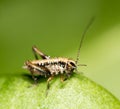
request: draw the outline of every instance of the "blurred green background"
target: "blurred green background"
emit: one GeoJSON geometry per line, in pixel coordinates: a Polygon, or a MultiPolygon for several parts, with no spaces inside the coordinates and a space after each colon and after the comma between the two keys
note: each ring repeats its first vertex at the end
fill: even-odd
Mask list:
{"type": "Polygon", "coordinates": [[[118,98],[120,99],[120,86],[119,88],[120,80],[120,36],[120,1],[118,0],[68,0],[18,0],[1,0],[0,3],[0,77],[2,83],[2,76],[12,75],[13,74],[19,74],[23,72],[28,72],[21,68],[25,61],[29,59],[31,60],[35,58],[34,57],[30,48],[34,45],[38,46],[41,50],[52,57],[69,57],[75,60],[78,48],[81,35],[89,21],[92,16],[95,16],[95,21],[87,33],[81,49],[80,59],[79,63],[88,65],[85,67],[79,67],[79,72],[83,72],[85,76],[90,78],[103,86],[111,92],[118,98]]]}

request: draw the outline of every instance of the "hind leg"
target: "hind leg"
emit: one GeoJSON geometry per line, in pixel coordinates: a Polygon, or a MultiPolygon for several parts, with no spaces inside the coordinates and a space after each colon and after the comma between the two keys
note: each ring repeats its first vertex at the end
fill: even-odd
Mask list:
{"type": "Polygon", "coordinates": [[[46,71],[35,65],[31,62],[30,61],[26,61],[25,66],[31,73],[33,79],[36,85],[37,81],[37,78],[33,75],[39,75],[46,74],[46,71]]]}
{"type": "Polygon", "coordinates": [[[32,47],[33,53],[34,55],[36,60],[38,60],[38,58],[37,54],[40,55],[41,58],[44,59],[49,59],[51,57],[44,54],[44,53],[39,50],[36,46],[34,46],[32,47]]]}

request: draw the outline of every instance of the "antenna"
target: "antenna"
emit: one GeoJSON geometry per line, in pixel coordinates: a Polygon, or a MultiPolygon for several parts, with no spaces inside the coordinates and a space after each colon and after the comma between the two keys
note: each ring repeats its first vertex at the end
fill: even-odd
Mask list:
{"type": "Polygon", "coordinates": [[[78,50],[76,61],[76,65],[77,64],[79,60],[81,47],[84,39],[85,35],[87,32],[89,28],[93,22],[95,18],[96,17],[92,17],[85,29],[82,35],[82,37],[80,41],[80,44],[78,50]]]}

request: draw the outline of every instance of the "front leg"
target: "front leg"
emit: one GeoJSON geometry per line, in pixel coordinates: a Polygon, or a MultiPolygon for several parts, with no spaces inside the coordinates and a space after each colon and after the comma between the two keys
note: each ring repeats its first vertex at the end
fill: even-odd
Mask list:
{"type": "Polygon", "coordinates": [[[64,82],[66,79],[67,78],[63,76],[65,75],[61,74],[60,77],[61,82],[64,82]]]}
{"type": "Polygon", "coordinates": [[[69,77],[70,79],[71,73],[66,73],[65,76],[64,81],[66,81],[69,77]]]}
{"type": "Polygon", "coordinates": [[[33,46],[32,49],[36,60],[38,60],[38,58],[37,54],[40,55],[41,58],[44,59],[49,59],[51,57],[44,54],[44,53],[39,50],[36,46],[33,46]]]}

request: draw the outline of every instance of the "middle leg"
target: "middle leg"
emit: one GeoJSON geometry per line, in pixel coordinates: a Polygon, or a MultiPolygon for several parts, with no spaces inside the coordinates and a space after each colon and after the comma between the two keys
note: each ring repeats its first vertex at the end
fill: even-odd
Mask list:
{"type": "Polygon", "coordinates": [[[48,91],[50,87],[49,81],[50,82],[53,78],[55,76],[50,76],[47,81],[47,86],[46,93],[46,97],[48,95],[48,91]]]}

